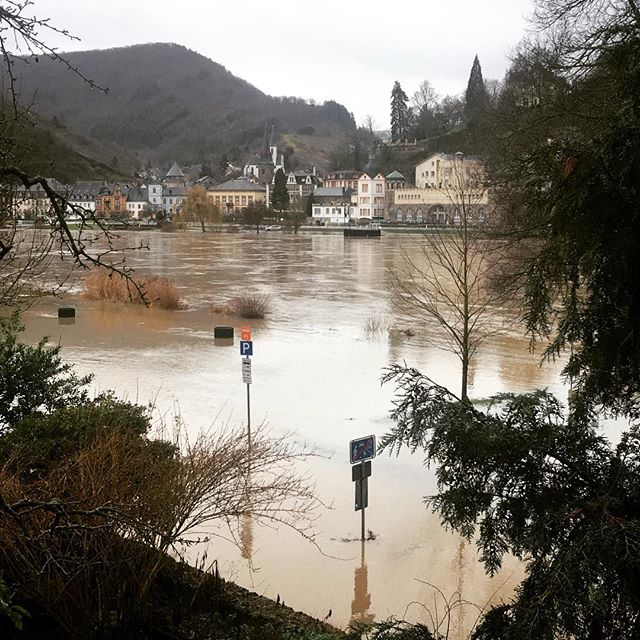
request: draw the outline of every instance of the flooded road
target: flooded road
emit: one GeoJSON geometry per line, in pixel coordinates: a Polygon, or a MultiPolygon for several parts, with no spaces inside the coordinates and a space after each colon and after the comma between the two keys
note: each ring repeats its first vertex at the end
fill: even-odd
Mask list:
{"type": "MultiPolygon", "coordinates": [[[[459,363],[454,355],[437,349],[438,328],[397,318],[391,305],[391,270],[399,266],[401,245],[413,252],[416,235],[387,235],[379,239],[345,239],[340,235],[129,233],[125,239],[128,245],[148,240],[151,251],[134,254],[129,260],[138,271],[171,277],[178,286],[186,308],[172,312],[84,300],[72,291],[61,302],[77,306],[76,324],[60,325],[55,312],[61,301],[41,303],[25,316],[29,341],[44,335],[62,343],[64,360],[75,363],[79,373],[94,373],[94,389],[112,389],[122,397],[155,405],[157,414],[169,421],[178,412],[192,435],[213,425],[246,425],[246,388],[242,381],[238,342],[240,325],[251,324],[253,335],[251,402],[252,423],[266,422],[274,433],[294,433],[296,441],[314,444],[321,456],[307,460],[304,470],[315,479],[319,496],[333,507],[321,513],[316,525],[318,549],[291,530],[263,528],[245,521],[240,545],[214,537],[208,545],[208,558],[218,558],[221,573],[247,587],[309,613],[343,627],[352,619],[381,620],[389,616],[427,622],[434,609],[434,584],[448,599],[457,591],[481,607],[508,598],[521,575],[517,562],[509,559],[498,577],[486,578],[472,546],[441,527],[436,516],[426,510],[422,499],[436,489],[433,472],[423,467],[421,455],[380,456],[373,461],[366,525],[376,539],[360,545],[360,514],[354,511],[354,492],[348,455],[349,440],[370,434],[380,437],[393,425],[388,417],[394,388],[379,384],[383,369],[391,364],[406,362],[454,391],[458,389],[459,363]],[[270,295],[272,310],[265,321],[246,322],[218,315],[212,310],[249,291],[270,295]],[[235,345],[227,348],[214,345],[213,326],[232,323],[236,328],[235,345]]],[[[470,396],[476,398],[500,391],[524,391],[544,386],[563,395],[558,364],[541,367],[516,326],[484,342],[472,369],[470,396]]],[[[470,627],[478,612],[470,608],[455,613],[454,626],[460,630],[470,627]]]]}

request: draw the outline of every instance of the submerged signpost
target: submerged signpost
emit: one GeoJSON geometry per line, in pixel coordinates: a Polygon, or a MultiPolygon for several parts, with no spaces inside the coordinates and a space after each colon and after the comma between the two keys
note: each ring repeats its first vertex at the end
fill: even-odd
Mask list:
{"type": "Polygon", "coordinates": [[[349,446],[350,454],[350,462],[352,466],[352,481],[355,482],[355,511],[361,511],[361,540],[365,542],[365,509],[368,505],[368,479],[371,475],[371,460],[376,456],[376,442],[375,435],[365,436],[351,441],[349,446]]]}
{"type": "Polygon", "coordinates": [[[251,357],[253,354],[253,343],[251,339],[251,329],[248,327],[241,327],[240,353],[242,357],[242,381],[246,384],[247,394],[247,426],[248,444],[251,445],[251,426],[250,417],[251,413],[250,406],[250,386],[252,382],[251,363],[251,357]]]}

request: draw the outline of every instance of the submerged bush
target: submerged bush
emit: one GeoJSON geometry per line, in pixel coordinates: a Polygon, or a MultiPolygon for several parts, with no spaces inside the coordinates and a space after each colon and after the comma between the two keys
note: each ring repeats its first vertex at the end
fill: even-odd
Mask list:
{"type": "Polygon", "coordinates": [[[86,298],[96,300],[106,300],[115,302],[143,304],[145,302],[151,306],[157,306],[163,309],[177,309],[180,305],[180,298],[178,290],[173,280],[159,276],[138,274],[129,281],[118,273],[111,272],[106,269],[98,269],[90,273],[86,278],[84,284],[84,294],[86,298]]]}
{"type": "Polygon", "coordinates": [[[271,311],[271,300],[269,296],[262,294],[251,293],[232,299],[224,309],[226,313],[248,319],[262,319],[271,311]]]}

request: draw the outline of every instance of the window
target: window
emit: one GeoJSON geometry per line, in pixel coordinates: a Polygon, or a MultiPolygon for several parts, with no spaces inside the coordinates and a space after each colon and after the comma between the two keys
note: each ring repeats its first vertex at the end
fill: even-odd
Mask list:
{"type": "Polygon", "coordinates": [[[382,186],[382,184],[376,184],[376,193],[382,193],[383,189],[382,186]]]}
{"type": "Polygon", "coordinates": [[[247,196],[243,196],[241,197],[242,205],[246,205],[247,203],[247,196]]]}
{"type": "Polygon", "coordinates": [[[362,192],[364,193],[368,193],[368,183],[367,185],[366,183],[362,185],[362,192]]]}
{"type": "Polygon", "coordinates": [[[235,203],[235,205],[240,205],[240,197],[241,196],[237,195],[234,197],[235,203]]]}

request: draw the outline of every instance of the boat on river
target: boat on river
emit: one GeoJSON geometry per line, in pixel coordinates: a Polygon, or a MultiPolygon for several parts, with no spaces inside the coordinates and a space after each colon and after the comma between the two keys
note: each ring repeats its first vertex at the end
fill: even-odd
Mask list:
{"type": "Polygon", "coordinates": [[[355,227],[344,227],[344,237],[381,237],[381,230],[379,226],[375,226],[371,226],[355,227]]]}

